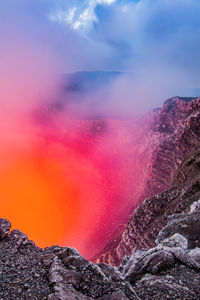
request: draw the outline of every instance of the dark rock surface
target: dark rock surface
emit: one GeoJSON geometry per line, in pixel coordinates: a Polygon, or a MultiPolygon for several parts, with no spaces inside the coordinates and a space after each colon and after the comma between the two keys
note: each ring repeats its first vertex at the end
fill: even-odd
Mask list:
{"type": "Polygon", "coordinates": [[[8,235],[9,231],[10,231],[11,225],[9,221],[5,219],[0,219],[0,240],[4,238],[4,237],[8,235]]]}
{"type": "MultiPolygon", "coordinates": [[[[190,300],[196,300],[200,299],[200,248],[196,247],[191,249],[190,234],[196,227],[196,222],[189,222],[190,229],[180,233],[176,233],[176,228],[187,228],[189,220],[195,219],[199,213],[199,201],[192,205],[190,213],[172,216],[168,224],[159,234],[156,240],[156,246],[150,249],[139,250],[129,256],[125,256],[119,268],[108,265],[104,263],[95,264],[86,260],[78,253],[76,249],[64,247],[54,246],[43,249],[36,247],[33,242],[28,240],[27,236],[17,230],[13,230],[2,238],[0,242],[0,299],[10,300],[13,299],[26,300],[30,299],[65,300],[90,300],[94,299],[105,300],[155,300],[166,299],[175,300],[179,299],[190,300]],[[173,221],[176,221],[177,227],[171,225],[173,221]],[[180,227],[177,226],[180,220],[180,227]]],[[[0,231],[7,221],[0,219],[0,231]]],[[[195,235],[196,244],[200,243],[199,235],[195,235]]]]}
{"type": "Polygon", "coordinates": [[[200,146],[198,146],[184,161],[176,173],[170,189],[156,196],[146,199],[134,212],[130,218],[126,229],[123,234],[122,239],[117,249],[118,256],[122,257],[126,254],[130,254],[138,249],[151,247],[155,245],[155,238],[162,227],[166,225],[169,219],[168,225],[163,230],[158,237],[159,241],[177,232],[188,238],[189,245],[190,249],[199,246],[200,213],[198,210],[198,203],[196,204],[197,208],[192,207],[193,213],[189,215],[185,214],[179,215],[180,212],[188,212],[192,204],[200,199],[200,174],[199,170],[200,150],[200,146]],[[175,214],[169,218],[167,217],[172,214],[175,214]]]}
{"type": "Polygon", "coordinates": [[[195,212],[190,214],[190,215],[186,214],[182,214],[181,216],[178,214],[170,216],[168,224],[160,231],[156,240],[156,243],[162,242],[165,239],[170,236],[174,233],[179,233],[188,239],[189,247],[191,249],[198,247],[200,247],[200,210],[199,212],[195,212]]]}
{"type": "Polygon", "coordinates": [[[122,234],[112,238],[114,242],[110,241],[104,249],[100,252],[96,258],[96,262],[105,262],[114,265],[119,265],[125,255],[129,255],[138,249],[151,247],[155,245],[155,239],[159,231],[167,224],[169,215],[188,211],[191,204],[200,198],[200,179],[199,175],[200,165],[200,98],[194,99],[183,99],[178,97],[174,97],[166,101],[161,109],[156,111],[151,120],[151,127],[148,138],[146,137],[146,142],[148,146],[145,150],[149,153],[147,149],[151,147],[151,154],[147,154],[146,167],[146,174],[142,170],[144,177],[143,182],[139,185],[140,195],[137,201],[142,204],[136,208],[130,217],[127,225],[122,234]]]}
{"type": "MultiPolygon", "coordinates": [[[[124,280],[120,272],[115,268],[104,264],[96,265],[86,260],[73,248],[65,248],[54,246],[43,250],[35,246],[33,242],[28,240],[27,236],[17,230],[12,230],[10,234],[5,235],[0,242],[0,298],[5,300],[14,299],[18,300],[29,299],[67,300],[88,299],[111,299],[115,300],[128,299],[140,299],[137,295],[132,286],[128,282],[124,280]]],[[[10,223],[0,218],[0,231],[4,231],[5,225],[10,223]]]]}
{"type": "MultiPolygon", "coordinates": [[[[0,242],[0,299],[14,299],[18,300],[25,299],[34,299],[32,300],[41,299],[47,299],[47,295],[52,292],[52,288],[49,284],[47,276],[47,270],[42,263],[43,251],[37,247],[32,242],[28,240],[26,235],[17,230],[13,230],[9,235],[5,236],[0,242]]],[[[2,226],[3,223],[1,219],[0,226],[0,230],[3,230],[2,226]]]]}

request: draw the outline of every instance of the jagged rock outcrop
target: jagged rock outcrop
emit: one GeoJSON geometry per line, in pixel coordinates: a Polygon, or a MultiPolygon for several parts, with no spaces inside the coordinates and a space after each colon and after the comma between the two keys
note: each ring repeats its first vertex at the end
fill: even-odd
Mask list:
{"type": "Polygon", "coordinates": [[[157,141],[153,149],[150,169],[148,178],[146,178],[146,183],[140,201],[145,199],[145,198],[162,192],[171,186],[175,173],[187,155],[197,146],[200,141],[200,98],[195,99],[193,98],[187,98],[173,97],[165,102],[162,108],[156,112],[152,119],[152,123],[150,132],[151,140],[156,139],[157,141]]]}
{"type": "MultiPolygon", "coordinates": [[[[41,299],[45,299],[47,295],[53,292],[52,288],[49,283],[47,275],[48,275],[48,271],[42,263],[42,258],[44,255],[43,251],[34,245],[34,243],[28,240],[27,236],[21,232],[17,230],[12,230],[10,234],[5,236],[1,237],[0,244],[0,299],[4,300],[11,299],[21,300],[24,299],[31,299],[36,300],[41,299]]],[[[0,225],[0,231],[4,231],[4,224],[9,224],[9,222],[1,218],[0,225]]]]}
{"type": "MultiPolygon", "coordinates": [[[[191,219],[200,214],[200,211],[197,203],[195,210],[187,214],[179,214],[170,217],[170,221],[166,227],[160,232],[156,240],[156,246],[148,250],[138,250],[133,254],[129,256],[125,256],[119,269],[126,280],[128,280],[134,287],[138,295],[142,299],[157,299],[199,299],[200,295],[199,281],[200,269],[200,248],[190,249],[194,246],[189,242],[191,237],[187,230],[187,218],[191,219]],[[176,232],[176,228],[173,228],[171,221],[172,220],[180,220],[179,226],[186,229],[183,235],[176,232]],[[166,235],[164,233],[167,228],[171,228],[171,232],[166,235]]],[[[195,231],[195,220],[189,224],[191,232],[195,231]]],[[[198,237],[196,237],[196,242],[199,242],[198,237]]]]}
{"type": "Polygon", "coordinates": [[[175,97],[166,101],[161,109],[156,110],[151,118],[151,128],[147,136],[145,136],[147,147],[148,157],[146,161],[146,173],[143,172],[144,177],[143,182],[139,184],[140,190],[140,195],[137,201],[142,204],[134,210],[122,235],[118,235],[116,239],[113,236],[114,243],[109,243],[97,257],[97,262],[105,262],[114,265],[119,265],[124,256],[144,247],[150,247],[154,245],[155,238],[159,231],[167,222],[167,217],[171,214],[187,211],[192,202],[197,200],[200,195],[198,175],[199,165],[199,148],[194,151],[200,141],[200,98],[192,99],[175,97]],[[191,176],[187,173],[193,171],[191,176]]]}
{"type": "MultiPolygon", "coordinates": [[[[166,299],[173,300],[178,299],[191,300],[198,300],[200,297],[200,247],[190,249],[190,235],[186,229],[187,234],[175,233],[176,228],[171,227],[171,233],[167,232],[167,238],[165,235],[166,228],[170,228],[171,222],[161,231],[156,240],[156,246],[150,249],[139,250],[129,256],[125,256],[119,268],[110,266],[103,263],[95,264],[86,260],[73,248],[54,246],[43,249],[36,247],[33,242],[28,240],[27,236],[18,230],[13,230],[9,233],[8,231],[0,240],[0,299],[11,300],[45,299],[50,300],[90,300],[94,299],[105,300],[151,300],[166,299]]],[[[191,219],[200,214],[199,206],[197,202],[194,211],[187,214],[181,214],[170,219],[180,220],[180,227],[187,228],[187,219],[191,219]]],[[[0,219],[0,230],[4,230],[6,223],[9,227],[9,222],[4,219],[0,219]]],[[[195,226],[195,222],[190,222],[190,232],[195,226]]],[[[195,237],[197,238],[200,245],[199,235],[195,237]]]]}
{"type": "Polygon", "coordinates": [[[177,214],[173,215],[168,218],[169,220],[168,224],[160,231],[157,237],[156,242],[161,242],[165,239],[170,236],[174,233],[178,233],[182,235],[187,238],[189,244],[189,248],[192,249],[198,247],[200,248],[200,210],[195,210],[190,214],[177,214]]]}
{"type": "MultiPolygon", "coordinates": [[[[27,236],[18,230],[12,230],[9,234],[3,235],[0,241],[0,299],[11,300],[15,299],[18,300],[33,299],[37,300],[41,299],[56,300],[99,299],[104,300],[108,299],[113,300],[131,299],[136,300],[140,300],[132,286],[128,282],[124,280],[120,272],[115,268],[104,264],[96,265],[86,260],[73,248],[65,248],[54,246],[43,250],[35,246],[33,242],[28,240],[27,236]]],[[[0,219],[0,231],[4,231],[5,225],[10,223],[4,219],[0,219]]]]}
{"type": "MultiPolygon", "coordinates": [[[[143,248],[152,247],[156,236],[161,228],[167,224],[169,215],[189,211],[191,204],[200,199],[200,175],[199,171],[200,149],[198,146],[185,160],[177,172],[174,178],[171,189],[168,190],[163,193],[145,200],[134,212],[129,221],[126,229],[123,234],[121,242],[117,249],[118,256],[122,257],[126,254],[133,253],[135,250],[143,248]]],[[[166,237],[172,234],[172,227],[174,231],[184,235],[189,239],[189,243],[194,246],[198,246],[198,241],[200,216],[197,212],[192,215],[183,215],[177,215],[170,217],[170,221],[165,229],[164,228],[162,234],[166,237]],[[186,233],[188,229],[188,235],[186,233]]]]}

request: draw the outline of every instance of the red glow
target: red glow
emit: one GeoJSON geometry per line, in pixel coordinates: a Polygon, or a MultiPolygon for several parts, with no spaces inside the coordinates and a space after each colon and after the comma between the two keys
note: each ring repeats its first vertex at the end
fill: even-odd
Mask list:
{"type": "MultiPolygon", "coordinates": [[[[4,154],[1,150],[0,187],[1,209],[1,217],[5,217],[11,220],[13,228],[18,228],[28,234],[30,239],[34,240],[36,244],[42,247],[49,246],[53,244],[65,245],[76,247],[85,254],[90,254],[87,250],[87,242],[91,231],[95,230],[96,225],[103,209],[103,194],[100,188],[100,183],[101,177],[98,171],[92,165],[88,158],[78,154],[76,150],[64,145],[50,136],[41,138],[38,134],[34,134],[29,141],[30,135],[20,133],[22,137],[20,147],[13,144],[9,146],[7,140],[4,154]],[[30,143],[29,148],[25,143],[30,143]]],[[[15,133],[10,140],[15,140],[17,134],[15,133]]]]}
{"type": "MultiPolygon", "coordinates": [[[[135,125],[131,128],[132,121],[128,122],[120,121],[107,121],[102,123],[104,127],[101,131],[94,121],[73,120],[56,116],[48,123],[26,122],[26,126],[17,126],[14,132],[7,130],[5,134],[1,134],[0,165],[0,187],[1,209],[0,217],[8,218],[12,224],[13,228],[17,228],[26,233],[38,246],[45,247],[54,244],[75,247],[86,257],[90,257],[100,250],[112,234],[128,216],[129,210],[134,204],[133,198],[139,189],[139,183],[143,178],[142,167],[134,160],[135,146],[133,130],[135,125]]],[[[146,169],[145,160],[141,160],[146,169]]]]}
{"type": "Polygon", "coordinates": [[[39,246],[44,247],[53,244],[76,247],[85,257],[91,257],[103,247],[111,235],[125,219],[128,215],[128,211],[133,205],[133,193],[136,188],[139,176],[143,176],[142,172],[134,174],[134,161],[133,157],[134,149],[134,131],[131,124],[121,121],[112,121],[98,122],[83,120],[72,120],[65,111],[60,112],[51,110],[45,101],[52,103],[58,95],[52,69],[52,57],[40,46],[30,44],[22,41],[13,46],[13,38],[5,49],[1,49],[2,65],[0,76],[0,88],[1,92],[0,105],[0,115],[1,119],[0,130],[0,217],[6,218],[11,221],[13,228],[17,228],[24,232],[39,246]],[[37,120],[33,114],[36,110],[40,112],[37,120]],[[16,55],[11,55],[14,47],[16,55]],[[41,111],[41,106],[46,108],[41,111]]]}
{"type": "Polygon", "coordinates": [[[133,200],[134,192],[139,190],[137,185],[143,175],[138,172],[134,173],[134,146],[131,122],[116,121],[106,121],[104,129],[99,133],[94,121],[86,121],[66,119],[62,119],[56,116],[55,120],[43,125],[29,121],[26,126],[19,126],[16,130],[1,136],[0,167],[0,179],[1,217],[7,218],[11,221],[13,228],[18,228],[27,234],[38,246],[45,247],[54,244],[75,247],[86,257],[90,257],[100,250],[109,237],[128,216],[128,209],[134,205],[133,200]]]}

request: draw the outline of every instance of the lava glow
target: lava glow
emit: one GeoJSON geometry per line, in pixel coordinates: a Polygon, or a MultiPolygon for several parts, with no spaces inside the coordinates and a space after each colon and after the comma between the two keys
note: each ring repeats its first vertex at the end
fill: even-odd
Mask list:
{"type": "Polygon", "coordinates": [[[100,250],[110,236],[117,228],[127,214],[127,210],[133,205],[132,194],[134,188],[133,167],[128,154],[130,134],[128,137],[122,122],[114,122],[115,125],[109,124],[110,128],[117,126],[118,136],[113,128],[110,133],[105,122],[81,120],[75,120],[67,118],[62,118],[56,114],[52,118],[52,113],[48,113],[52,121],[44,122],[26,118],[23,124],[10,130],[0,136],[1,147],[0,152],[0,193],[1,205],[0,216],[10,220],[13,228],[17,228],[24,232],[40,247],[44,247],[56,244],[63,246],[69,246],[77,248],[84,256],[90,257],[100,250]],[[106,128],[101,130],[101,125],[106,128]]]}
{"type": "MultiPolygon", "coordinates": [[[[83,255],[90,259],[100,252],[116,231],[124,226],[140,198],[148,195],[149,183],[148,179],[154,160],[151,149],[161,135],[155,130],[155,139],[148,134],[151,123],[150,117],[139,118],[140,113],[161,105],[160,101],[180,92],[180,87],[186,87],[187,93],[200,85],[199,81],[199,26],[200,4],[196,0],[174,1],[110,1],[96,0],[76,1],[6,0],[0,2],[0,202],[0,217],[9,219],[13,228],[21,230],[39,246],[44,247],[54,244],[75,247],[83,255]],[[120,120],[104,120],[111,116],[118,116],[120,120]],[[134,118],[138,116],[138,120],[124,120],[127,116],[134,118]],[[105,70],[111,71],[107,76],[105,70]],[[101,120],[95,121],[97,115],[101,120]],[[161,20],[163,26],[158,26],[161,20]]],[[[200,93],[198,88],[195,93],[200,93]]]]}
{"type": "MultiPolygon", "coordinates": [[[[62,208],[62,200],[64,204],[64,191],[68,197],[72,197],[73,193],[73,189],[67,181],[65,185],[63,185],[63,178],[59,169],[49,161],[43,158],[33,157],[23,157],[18,161],[14,162],[3,170],[0,177],[0,181],[1,199],[3,199],[1,206],[1,215],[6,217],[12,221],[13,227],[23,229],[23,231],[29,233],[30,238],[34,240],[41,246],[46,246],[52,243],[60,243],[64,232],[64,214],[62,208]],[[52,226],[52,221],[54,220],[54,226],[52,226]]],[[[67,213],[68,226],[72,226],[73,221],[67,213]]],[[[69,209],[73,214],[76,210],[76,208],[69,206],[69,209]]]]}
{"type": "Polygon", "coordinates": [[[14,145],[8,149],[8,144],[5,151],[1,156],[0,183],[1,213],[1,217],[5,217],[11,220],[13,228],[18,228],[29,235],[29,238],[34,240],[36,244],[42,247],[49,246],[53,244],[66,245],[77,247],[80,250],[89,255],[85,249],[88,239],[90,239],[90,234],[96,227],[103,208],[103,197],[98,183],[100,176],[88,160],[77,154],[77,150],[71,149],[52,138],[43,138],[36,136],[32,140],[28,139],[29,135],[24,135],[23,143],[18,148],[14,145]],[[32,143],[28,149],[26,146],[26,142],[32,143]]]}
{"type": "MultiPolygon", "coordinates": [[[[45,80],[43,89],[42,76],[29,77],[32,72],[33,61],[30,68],[22,68],[20,79],[13,69],[9,70],[8,74],[0,76],[0,88],[2,92],[0,102],[1,119],[0,130],[0,217],[9,219],[13,227],[22,231],[40,247],[45,247],[54,244],[75,247],[85,256],[89,258],[102,249],[108,239],[128,215],[127,211],[133,206],[132,196],[134,178],[129,176],[132,171],[132,167],[129,158],[129,140],[132,141],[133,134],[124,133],[119,121],[117,130],[113,130],[112,121],[107,128],[107,121],[75,120],[68,115],[66,111],[59,112],[52,108],[52,96],[51,81],[47,74],[43,72],[45,80]],[[23,82],[27,82],[27,77],[29,85],[23,88],[23,82]],[[4,89],[5,85],[9,88],[14,81],[13,88],[4,89]],[[50,100],[42,102],[43,98],[50,100]]],[[[40,72],[41,65],[39,65],[38,70],[35,74],[40,72]]]]}
{"type": "Polygon", "coordinates": [[[132,186],[134,181],[132,176],[127,186],[127,172],[132,171],[132,167],[126,154],[129,148],[129,138],[126,133],[121,135],[122,127],[117,129],[119,135],[112,131],[112,123],[107,127],[106,122],[95,122],[87,120],[74,120],[65,109],[59,112],[52,108],[55,100],[59,100],[59,76],[57,76],[57,62],[49,49],[41,43],[23,33],[23,29],[16,33],[15,27],[12,23],[10,28],[5,30],[2,34],[4,41],[0,47],[1,66],[0,73],[0,197],[0,217],[9,219],[13,228],[21,230],[39,246],[44,247],[54,244],[76,247],[85,257],[91,257],[102,249],[112,233],[116,230],[123,219],[133,202],[130,196],[133,190],[132,186]]]}
{"type": "Polygon", "coordinates": [[[43,121],[36,118],[36,111],[45,110],[57,95],[57,79],[56,72],[52,64],[53,59],[41,46],[26,42],[15,45],[16,40],[12,39],[4,48],[0,47],[0,53],[2,60],[0,76],[0,115],[1,119],[0,130],[0,217],[6,218],[11,221],[13,228],[17,228],[24,232],[39,246],[44,247],[54,244],[76,247],[83,255],[91,256],[96,250],[97,245],[91,242],[91,238],[99,227],[104,213],[105,196],[102,187],[102,175],[99,168],[94,165],[94,161],[86,154],[90,141],[81,134],[81,141],[77,136],[77,132],[74,127],[63,121],[53,112],[46,113],[43,121]],[[12,55],[12,51],[6,50],[7,45],[9,49],[15,49],[15,56],[12,55]]]}

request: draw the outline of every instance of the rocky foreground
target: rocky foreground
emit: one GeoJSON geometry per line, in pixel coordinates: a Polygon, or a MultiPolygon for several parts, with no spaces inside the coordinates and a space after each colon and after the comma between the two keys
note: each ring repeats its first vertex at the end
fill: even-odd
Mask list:
{"type": "Polygon", "coordinates": [[[147,250],[138,250],[132,255],[125,257],[119,268],[110,266],[103,263],[95,264],[90,262],[85,259],[73,248],[53,246],[48,248],[42,249],[38,248],[32,241],[28,240],[27,236],[18,230],[13,230],[9,233],[11,225],[6,219],[0,219],[0,299],[10,300],[9,299],[21,300],[26,299],[71,300],[101,299],[102,300],[120,300],[131,299],[135,300],[186,299],[200,299],[200,212],[200,206],[199,202],[194,202],[189,213],[172,215],[169,219],[169,222],[158,235],[156,242],[156,246],[147,250]]]}

